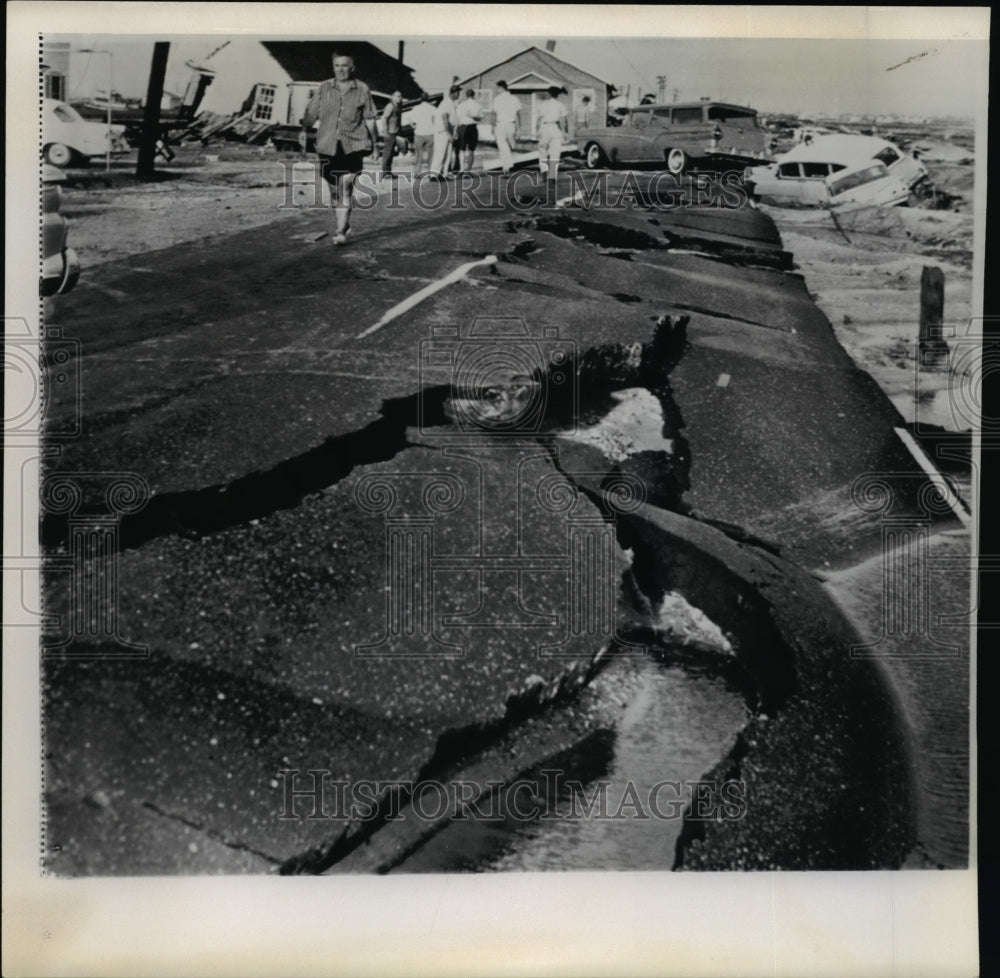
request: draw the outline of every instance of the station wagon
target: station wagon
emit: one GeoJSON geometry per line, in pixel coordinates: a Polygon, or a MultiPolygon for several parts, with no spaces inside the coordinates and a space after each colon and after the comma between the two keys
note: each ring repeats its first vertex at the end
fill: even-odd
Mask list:
{"type": "Polygon", "coordinates": [[[754,109],[722,102],[703,101],[692,103],[652,104],[632,108],[621,126],[580,129],[575,134],[577,145],[581,146],[586,164],[590,169],[627,164],[661,164],[672,173],[681,174],[692,161],[710,158],[742,165],[760,162],[765,155],[765,136],[754,109]]]}

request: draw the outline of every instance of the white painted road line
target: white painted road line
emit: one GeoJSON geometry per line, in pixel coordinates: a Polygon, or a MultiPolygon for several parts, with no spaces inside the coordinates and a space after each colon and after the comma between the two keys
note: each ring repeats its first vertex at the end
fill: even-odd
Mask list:
{"type": "Polygon", "coordinates": [[[963,501],[956,495],[947,481],[938,471],[909,432],[901,428],[894,428],[896,433],[921,467],[929,477],[931,482],[940,489],[943,496],[947,501],[964,526],[969,527],[971,518],[969,512],[963,501]]]}
{"type": "Polygon", "coordinates": [[[494,265],[498,260],[496,255],[489,255],[483,259],[461,265],[444,277],[423,288],[394,306],[383,315],[380,320],[359,334],[356,338],[360,339],[369,336],[400,315],[416,306],[427,298],[449,285],[459,281],[476,267],[494,265]]]}
{"type": "Polygon", "coordinates": [[[565,207],[572,203],[576,203],[583,200],[583,193],[582,189],[578,189],[574,194],[557,200],[556,206],[561,207],[565,207]]]}

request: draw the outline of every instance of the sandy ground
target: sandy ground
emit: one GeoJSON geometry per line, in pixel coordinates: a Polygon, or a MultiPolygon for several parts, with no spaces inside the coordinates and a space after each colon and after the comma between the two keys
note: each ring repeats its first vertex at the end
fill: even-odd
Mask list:
{"type": "MultiPolygon", "coordinates": [[[[951,357],[956,368],[918,369],[916,351],[921,269],[928,264],[945,272],[945,322],[963,324],[969,321],[972,286],[972,152],[943,143],[937,155],[948,159],[926,161],[936,186],[956,196],[950,211],[913,207],[879,208],[840,217],[839,229],[825,211],[761,207],[773,218],[817,302],[832,322],[838,338],[858,364],[874,377],[907,421],[937,424],[953,431],[971,427],[962,401],[948,392],[969,387],[970,357],[951,357]]],[[[162,181],[137,185],[130,162],[117,162],[109,175],[97,167],[69,172],[63,192],[63,212],[71,223],[70,236],[85,268],[196,239],[223,235],[281,220],[295,220],[302,212],[288,202],[304,202],[314,193],[309,180],[289,193],[284,179],[296,157],[292,154],[238,145],[219,148],[181,147],[173,164],[161,167],[162,181]]],[[[396,172],[411,171],[413,159],[411,154],[397,159],[396,172]]]]}
{"type": "Polygon", "coordinates": [[[162,179],[154,183],[139,184],[133,179],[133,163],[115,163],[109,175],[97,166],[69,171],[63,187],[62,212],[70,223],[70,243],[79,254],[84,270],[96,265],[206,237],[219,236],[293,217],[297,211],[284,207],[284,169],[277,154],[253,155],[250,149],[237,154],[214,153],[206,154],[181,148],[173,165],[160,168],[162,179]]]}
{"type": "Polygon", "coordinates": [[[787,250],[791,251],[809,289],[833,326],[838,339],[855,361],[876,380],[908,422],[939,425],[949,430],[967,430],[973,423],[957,392],[969,389],[973,364],[961,349],[954,349],[950,364],[919,369],[917,351],[921,273],[924,266],[939,267],[945,276],[945,324],[953,324],[962,336],[971,315],[973,227],[971,163],[928,164],[935,184],[958,198],[948,211],[916,207],[875,208],[839,216],[839,229],[826,211],[761,206],[776,222],[787,250]]]}

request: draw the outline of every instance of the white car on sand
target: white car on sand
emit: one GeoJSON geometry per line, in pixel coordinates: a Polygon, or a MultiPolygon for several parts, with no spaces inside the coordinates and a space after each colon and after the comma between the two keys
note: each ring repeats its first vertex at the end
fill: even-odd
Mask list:
{"type": "Polygon", "coordinates": [[[828,200],[827,178],[844,170],[851,170],[881,164],[889,174],[902,180],[909,192],[928,177],[928,171],[921,162],[886,140],[877,137],[840,133],[816,137],[809,142],[800,144],[768,166],[749,168],[744,177],[752,186],[752,192],[766,203],[784,206],[821,206],[828,200]]]}
{"type": "MultiPolygon", "coordinates": [[[[43,157],[46,163],[65,168],[75,161],[85,162],[91,158],[105,156],[108,148],[109,128],[106,123],[85,120],[70,104],[53,99],[44,99],[42,110],[42,129],[43,157]]],[[[124,137],[125,126],[113,124],[110,128],[111,150],[112,155],[127,153],[130,148],[124,137]]]]}

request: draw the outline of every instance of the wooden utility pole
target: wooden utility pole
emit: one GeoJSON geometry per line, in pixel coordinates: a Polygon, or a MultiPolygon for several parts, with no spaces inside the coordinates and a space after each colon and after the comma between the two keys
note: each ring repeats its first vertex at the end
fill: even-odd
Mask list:
{"type": "Polygon", "coordinates": [[[155,163],[156,147],[161,135],[160,124],[161,106],[170,42],[155,42],[145,104],[142,135],[140,143],[136,175],[140,179],[153,179],[155,175],[155,163]]]}
{"type": "Polygon", "coordinates": [[[921,276],[921,285],[919,319],[919,340],[920,362],[921,366],[934,366],[948,356],[948,346],[942,335],[942,327],[944,320],[944,274],[940,268],[933,266],[923,266],[921,276]]]}

